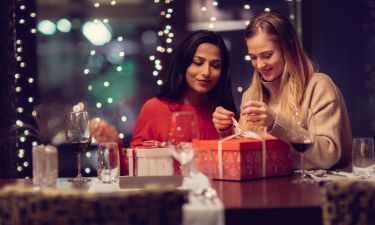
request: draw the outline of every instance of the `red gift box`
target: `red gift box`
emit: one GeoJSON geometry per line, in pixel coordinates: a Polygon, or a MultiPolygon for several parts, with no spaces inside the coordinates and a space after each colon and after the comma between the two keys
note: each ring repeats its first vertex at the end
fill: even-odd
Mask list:
{"type": "Polygon", "coordinates": [[[243,180],[256,178],[286,175],[291,173],[291,150],[289,145],[277,139],[268,138],[264,140],[260,140],[245,138],[241,138],[237,139],[221,140],[221,149],[222,157],[218,157],[219,148],[218,148],[220,140],[204,140],[196,141],[197,159],[198,170],[210,175],[215,179],[232,180],[243,180]],[[222,165],[222,171],[220,171],[220,165],[222,165]]]}

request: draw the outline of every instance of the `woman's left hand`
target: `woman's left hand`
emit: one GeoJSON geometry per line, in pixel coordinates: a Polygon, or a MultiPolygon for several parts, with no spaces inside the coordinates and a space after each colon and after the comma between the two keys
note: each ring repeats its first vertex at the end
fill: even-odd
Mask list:
{"type": "Polygon", "coordinates": [[[241,106],[241,116],[243,116],[247,122],[253,125],[263,126],[267,128],[268,131],[272,128],[275,121],[276,115],[269,107],[266,103],[258,101],[248,101],[241,106]]]}
{"type": "Polygon", "coordinates": [[[98,143],[109,142],[116,142],[119,140],[118,133],[117,129],[105,121],[98,118],[96,118],[90,120],[90,131],[95,139],[98,143]]]}

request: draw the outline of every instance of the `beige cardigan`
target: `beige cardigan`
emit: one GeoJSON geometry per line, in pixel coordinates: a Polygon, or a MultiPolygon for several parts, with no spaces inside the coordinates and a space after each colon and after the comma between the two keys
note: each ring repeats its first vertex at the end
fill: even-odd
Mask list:
{"type": "MultiPolygon", "coordinates": [[[[340,168],[347,167],[351,161],[352,138],[348,114],[344,100],[339,90],[327,75],[320,73],[316,73],[312,77],[305,91],[301,107],[312,109],[314,115],[316,136],[315,142],[311,148],[304,153],[304,161],[305,169],[327,169],[334,166],[340,168]]],[[[289,144],[290,143],[288,131],[292,128],[290,119],[285,117],[278,112],[279,106],[277,98],[279,93],[279,80],[269,82],[263,82],[264,87],[269,91],[271,95],[268,103],[270,108],[277,113],[274,125],[267,133],[289,144]]],[[[293,168],[300,168],[300,158],[298,152],[292,151],[293,168]]],[[[242,104],[251,99],[251,91],[249,87],[244,93],[242,97],[242,104]]],[[[246,129],[246,121],[240,117],[240,123],[241,129],[246,129]]]]}

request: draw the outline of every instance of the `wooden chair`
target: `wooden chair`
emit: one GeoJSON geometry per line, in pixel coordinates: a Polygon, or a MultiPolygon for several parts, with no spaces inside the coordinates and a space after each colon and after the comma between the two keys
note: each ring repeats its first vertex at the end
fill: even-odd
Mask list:
{"type": "Polygon", "coordinates": [[[323,218],[323,225],[370,225],[375,224],[375,182],[355,181],[344,180],[346,181],[334,182],[325,184],[322,186],[323,200],[322,208],[323,218]]]}
{"type": "Polygon", "coordinates": [[[158,225],[165,224],[176,225],[182,223],[182,205],[187,201],[186,192],[174,190],[150,190],[131,192],[119,192],[107,194],[88,193],[83,191],[75,190],[66,190],[44,189],[36,192],[32,187],[8,186],[0,191],[0,225],[50,225],[80,224],[99,225],[115,225],[119,224],[132,225],[158,225]]]}

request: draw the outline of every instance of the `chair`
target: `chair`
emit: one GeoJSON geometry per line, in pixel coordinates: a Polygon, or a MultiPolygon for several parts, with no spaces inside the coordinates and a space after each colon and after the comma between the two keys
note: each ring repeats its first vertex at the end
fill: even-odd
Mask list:
{"type": "Polygon", "coordinates": [[[66,190],[44,189],[36,192],[32,187],[12,186],[8,186],[0,191],[0,225],[47,225],[51,224],[61,225],[66,224],[115,225],[119,224],[132,225],[157,225],[165,224],[176,225],[182,223],[182,205],[187,201],[186,192],[175,190],[155,189],[151,190],[127,192],[119,192],[107,194],[90,193],[80,190],[66,190]]]}
{"type": "Polygon", "coordinates": [[[346,180],[342,181],[329,183],[324,184],[322,188],[323,198],[322,212],[323,222],[324,225],[370,225],[375,224],[375,183],[363,181],[352,181],[346,180]]]}

